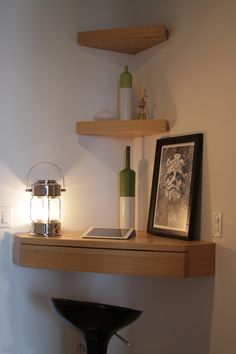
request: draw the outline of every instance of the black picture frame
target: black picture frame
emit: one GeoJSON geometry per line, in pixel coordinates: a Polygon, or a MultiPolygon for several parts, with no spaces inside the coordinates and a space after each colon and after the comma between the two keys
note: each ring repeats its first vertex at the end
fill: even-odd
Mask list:
{"type": "Polygon", "coordinates": [[[198,239],[199,237],[196,232],[196,219],[200,193],[200,182],[202,161],[203,141],[203,133],[164,138],[157,140],[156,146],[152,184],[148,219],[147,232],[151,234],[161,236],[186,240],[198,239]]]}

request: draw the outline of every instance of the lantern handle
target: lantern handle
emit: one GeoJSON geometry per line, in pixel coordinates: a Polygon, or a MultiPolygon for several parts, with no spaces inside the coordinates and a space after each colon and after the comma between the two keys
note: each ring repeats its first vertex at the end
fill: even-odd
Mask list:
{"type": "Polygon", "coordinates": [[[61,169],[57,164],[47,161],[44,161],[40,162],[32,166],[28,172],[27,176],[27,180],[26,191],[28,192],[32,192],[32,188],[29,187],[29,178],[32,171],[32,170],[41,164],[49,164],[57,168],[62,179],[63,184],[63,188],[61,188],[61,191],[66,191],[65,184],[65,180],[61,169]]]}

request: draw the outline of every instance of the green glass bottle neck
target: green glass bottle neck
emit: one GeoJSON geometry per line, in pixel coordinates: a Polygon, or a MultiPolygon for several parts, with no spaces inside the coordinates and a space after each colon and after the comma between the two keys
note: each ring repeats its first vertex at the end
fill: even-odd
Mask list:
{"type": "Polygon", "coordinates": [[[130,146],[126,146],[126,151],[125,164],[125,168],[128,169],[130,168],[130,146]]]}

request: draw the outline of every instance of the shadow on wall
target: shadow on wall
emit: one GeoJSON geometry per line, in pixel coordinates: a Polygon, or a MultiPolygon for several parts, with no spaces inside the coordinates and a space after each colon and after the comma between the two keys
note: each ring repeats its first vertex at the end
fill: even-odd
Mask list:
{"type": "MultiPolygon", "coordinates": [[[[66,339],[71,337],[73,341],[73,332],[76,331],[72,328],[72,336],[70,332],[71,330],[67,325],[63,323],[58,319],[58,315],[53,307],[51,303],[51,297],[53,297],[53,290],[51,294],[52,295],[44,296],[41,291],[40,295],[35,292],[30,295],[30,299],[34,307],[37,314],[38,314],[45,319],[40,322],[42,323],[37,325],[37,332],[40,338],[46,330],[49,335],[49,339],[51,335],[53,339],[53,350],[59,354],[68,353],[68,347],[66,339]]],[[[82,342],[82,336],[79,336],[77,341],[72,346],[72,353],[77,353],[77,351],[74,351],[75,346],[80,338],[82,342]]],[[[36,352],[40,354],[41,347],[39,344],[37,349],[36,347],[36,352]]],[[[50,353],[50,348],[46,346],[46,353],[50,353]]],[[[31,326],[34,326],[33,322],[31,326]]],[[[46,339],[44,335],[45,341],[46,339]]]]}
{"type": "Polygon", "coordinates": [[[8,231],[0,235],[0,298],[0,311],[1,315],[0,322],[1,337],[0,346],[0,352],[9,353],[13,353],[14,351],[15,340],[14,335],[14,323],[11,316],[12,308],[12,295],[11,297],[14,279],[11,269],[12,265],[11,258],[11,235],[8,231]]]}
{"type": "Polygon", "coordinates": [[[135,345],[133,353],[138,354],[145,352],[149,354],[154,354],[158,353],[167,354],[202,354],[209,354],[212,320],[214,285],[214,277],[207,277],[205,278],[175,279],[160,279],[153,281],[149,280],[145,280],[141,286],[137,279],[132,287],[134,293],[143,293],[143,296],[146,300],[143,306],[139,305],[143,311],[143,315],[137,325],[134,341],[135,345]],[[145,327],[145,332],[142,331],[145,327]]]}
{"type": "Polygon", "coordinates": [[[162,118],[167,119],[170,130],[174,127],[177,121],[177,116],[176,99],[173,95],[172,82],[171,84],[168,71],[169,69],[169,57],[168,52],[171,45],[169,40],[145,51],[134,57],[133,68],[135,75],[141,81],[141,86],[145,85],[145,80],[147,87],[147,106],[149,117],[152,119],[158,119],[162,118]]]}
{"type": "Polygon", "coordinates": [[[137,173],[138,179],[138,191],[137,195],[138,201],[138,225],[137,229],[146,231],[146,229],[149,207],[149,203],[148,182],[148,162],[146,158],[145,157],[145,148],[143,139],[142,138],[140,149],[140,159],[138,163],[138,175],[137,173]]]}
{"type": "Polygon", "coordinates": [[[236,266],[236,252],[235,245],[228,245],[228,247],[223,246],[219,243],[222,241],[218,239],[219,244],[216,245],[216,256],[217,262],[216,267],[215,286],[213,326],[212,331],[212,337],[213,339],[211,349],[211,353],[228,353],[230,354],[235,353],[235,333],[236,311],[234,310],[235,306],[230,306],[230,304],[235,304],[236,294],[236,284],[234,277],[236,266]]]}

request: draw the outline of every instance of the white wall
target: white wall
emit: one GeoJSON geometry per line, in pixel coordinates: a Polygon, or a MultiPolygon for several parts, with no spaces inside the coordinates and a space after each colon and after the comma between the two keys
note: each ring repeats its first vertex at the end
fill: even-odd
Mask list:
{"type": "Polygon", "coordinates": [[[12,205],[12,232],[28,230],[27,196],[24,190],[27,172],[33,164],[46,159],[59,164],[65,175],[67,190],[63,199],[63,225],[65,230],[83,229],[91,225],[113,225],[117,223],[118,186],[118,171],[123,167],[123,150],[127,143],[133,144],[135,153],[134,164],[137,169],[141,189],[138,212],[140,228],[145,228],[151,182],[155,142],[158,136],[132,141],[76,136],[75,121],[89,119],[104,107],[116,111],[117,97],[117,80],[124,64],[128,64],[141,78],[150,73],[151,105],[156,103],[155,116],[164,116],[170,121],[171,135],[202,131],[205,135],[203,181],[201,238],[211,239],[210,219],[212,211],[222,211],[224,215],[223,239],[217,240],[217,260],[215,277],[180,280],[59,272],[20,268],[11,263],[11,233],[2,230],[0,240],[0,302],[1,306],[0,329],[0,353],[17,354],[79,353],[78,340],[74,331],[58,320],[48,304],[48,296],[59,296],[137,308],[144,311],[139,320],[121,332],[133,345],[128,349],[114,337],[110,342],[109,353],[118,354],[124,353],[207,354],[235,353],[234,329],[236,288],[234,283],[235,259],[234,193],[230,182],[235,171],[234,156],[235,109],[234,105],[236,52],[234,36],[236,30],[234,16],[236,5],[234,1],[210,0],[191,1],[183,0],[147,1],[85,0],[1,0],[0,5],[0,158],[1,181],[0,186],[0,205],[12,205]],[[76,43],[76,33],[81,30],[165,23],[170,30],[170,40],[135,57],[80,47],[76,43]]]}

